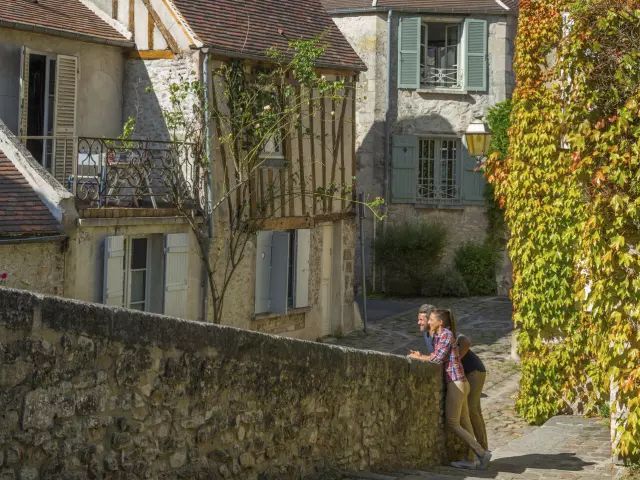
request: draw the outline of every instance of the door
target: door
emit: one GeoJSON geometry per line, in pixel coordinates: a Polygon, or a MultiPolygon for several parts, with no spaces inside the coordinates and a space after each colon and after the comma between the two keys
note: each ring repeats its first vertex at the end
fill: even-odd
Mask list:
{"type": "Polygon", "coordinates": [[[321,280],[321,289],[320,294],[321,298],[322,320],[322,337],[331,334],[331,315],[332,305],[331,298],[332,294],[331,285],[332,266],[333,236],[333,224],[325,224],[323,230],[321,280]]]}

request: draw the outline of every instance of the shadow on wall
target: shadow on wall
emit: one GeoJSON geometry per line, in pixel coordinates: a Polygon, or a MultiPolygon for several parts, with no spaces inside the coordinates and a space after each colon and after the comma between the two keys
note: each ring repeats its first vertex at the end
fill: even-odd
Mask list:
{"type": "MultiPolygon", "coordinates": [[[[384,196],[385,160],[385,130],[383,121],[376,121],[369,129],[356,152],[357,158],[357,168],[356,179],[358,192],[364,192],[366,201],[370,201],[379,196],[384,196]]],[[[415,117],[407,117],[393,121],[393,131],[389,134],[388,163],[388,172],[389,198],[392,204],[393,163],[392,158],[394,139],[394,135],[408,135],[459,136],[450,121],[437,113],[415,117]]],[[[368,280],[367,289],[370,293],[374,284],[372,267],[374,263],[373,252],[374,228],[376,222],[376,234],[382,226],[372,213],[368,212],[363,223],[364,237],[365,274],[368,280]]],[[[358,235],[356,249],[354,287],[357,292],[361,289],[362,277],[360,239],[358,235]]],[[[385,220],[392,222],[398,220],[390,217],[385,220]]],[[[471,103],[476,103],[470,96],[471,103]]],[[[375,283],[379,285],[377,277],[375,283]]]]}

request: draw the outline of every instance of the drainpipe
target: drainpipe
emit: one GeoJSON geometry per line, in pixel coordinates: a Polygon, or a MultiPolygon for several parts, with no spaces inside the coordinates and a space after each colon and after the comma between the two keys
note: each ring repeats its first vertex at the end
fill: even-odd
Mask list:
{"type": "MultiPolygon", "coordinates": [[[[207,255],[210,255],[214,236],[213,213],[211,210],[213,203],[212,195],[213,187],[213,161],[211,149],[211,131],[210,108],[209,98],[210,92],[210,70],[209,63],[210,57],[209,50],[206,48],[202,50],[205,56],[203,63],[203,86],[205,93],[205,103],[204,107],[205,115],[205,149],[206,157],[209,168],[209,172],[206,185],[206,205],[208,220],[208,236],[205,250],[207,255]]],[[[208,299],[209,291],[207,266],[203,263],[202,269],[203,277],[203,321],[207,323],[208,311],[208,299]]]]}
{"type": "MultiPolygon", "coordinates": [[[[385,138],[384,153],[384,166],[383,197],[385,204],[387,212],[390,201],[389,187],[390,167],[390,120],[391,74],[392,56],[391,58],[392,30],[392,20],[393,10],[389,8],[387,22],[387,62],[386,85],[386,100],[385,113],[384,134],[385,138]]],[[[387,219],[382,219],[382,234],[386,232],[387,219]]],[[[385,291],[384,279],[384,275],[381,276],[382,284],[382,290],[385,291]]]]}

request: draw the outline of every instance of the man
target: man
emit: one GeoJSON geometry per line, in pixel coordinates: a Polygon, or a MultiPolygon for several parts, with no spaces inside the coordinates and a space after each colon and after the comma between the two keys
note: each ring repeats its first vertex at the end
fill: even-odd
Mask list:
{"type": "MultiPolygon", "coordinates": [[[[488,450],[488,443],[485,424],[482,414],[481,405],[481,395],[486,377],[486,369],[482,361],[471,349],[472,341],[464,335],[457,333],[457,341],[461,363],[466,377],[469,383],[470,390],[468,398],[469,415],[476,440],[481,445],[484,450],[488,450]]],[[[410,351],[410,357],[427,360],[434,352],[434,332],[430,331],[429,321],[429,317],[432,312],[436,310],[436,306],[425,304],[420,307],[418,315],[418,324],[421,332],[424,332],[427,355],[422,355],[418,352],[410,351]]]]}

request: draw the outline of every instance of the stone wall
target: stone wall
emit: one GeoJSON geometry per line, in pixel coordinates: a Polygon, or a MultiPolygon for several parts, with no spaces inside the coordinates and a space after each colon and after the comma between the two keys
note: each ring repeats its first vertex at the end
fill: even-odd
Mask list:
{"type": "Polygon", "coordinates": [[[0,288],[0,478],[76,478],[191,478],[286,479],[334,469],[412,468],[443,462],[446,453],[441,409],[432,407],[439,404],[442,392],[441,366],[424,362],[411,363],[404,357],[359,351],[194,322],[0,288]]]}
{"type": "Polygon", "coordinates": [[[65,264],[64,241],[47,241],[49,242],[0,244],[0,275],[6,274],[6,279],[0,279],[0,286],[22,289],[38,293],[64,296],[64,268],[65,264]]]}

